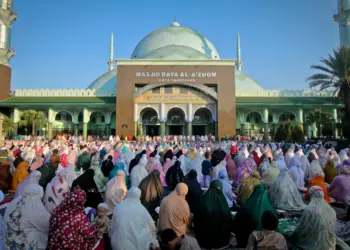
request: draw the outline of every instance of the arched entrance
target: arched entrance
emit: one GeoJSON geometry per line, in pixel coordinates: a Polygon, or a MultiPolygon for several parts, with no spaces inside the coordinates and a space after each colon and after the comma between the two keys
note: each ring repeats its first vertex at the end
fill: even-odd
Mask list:
{"type": "Polygon", "coordinates": [[[93,111],[95,112],[91,113],[89,122],[88,123],[88,135],[97,136],[103,137],[103,136],[107,135],[107,127],[105,121],[105,117],[103,113],[99,111],[93,111]]]}
{"type": "Polygon", "coordinates": [[[201,136],[204,135],[212,134],[212,128],[211,130],[212,120],[212,116],[211,111],[206,108],[199,108],[194,114],[194,118],[192,122],[192,134],[201,136]]]}
{"type": "Polygon", "coordinates": [[[249,113],[246,118],[246,123],[245,132],[247,132],[247,135],[254,136],[258,135],[262,133],[263,133],[263,128],[262,117],[260,113],[255,111],[253,111],[249,113]]]}
{"type": "Polygon", "coordinates": [[[61,111],[56,114],[55,119],[53,126],[53,136],[57,136],[55,135],[60,134],[72,135],[74,132],[74,125],[72,121],[72,116],[69,112],[63,111],[61,111]]]}
{"type": "Polygon", "coordinates": [[[140,116],[142,124],[142,129],[143,131],[139,134],[152,136],[158,136],[160,131],[159,130],[158,115],[156,111],[152,108],[146,108],[141,111],[140,116]]]}
{"type": "Polygon", "coordinates": [[[185,133],[184,127],[185,123],[185,114],[183,110],[179,108],[173,108],[169,110],[167,116],[167,133],[165,134],[174,135],[184,135],[185,133]]]}

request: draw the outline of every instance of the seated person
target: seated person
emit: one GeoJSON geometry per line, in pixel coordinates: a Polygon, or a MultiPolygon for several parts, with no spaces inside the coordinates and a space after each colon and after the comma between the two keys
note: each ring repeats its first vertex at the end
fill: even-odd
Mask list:
{"type": "Polygon", "coordinates": [[[287,243],[283,235],[275,231],[278,225],[278,218],[273,212],[269,211],[265,211],[262,216],[262,231],[258,230],[253,231],[250,235],[248,239],[248,243],[245,250],[260,250],[264,249],[283,250],[288,250],[287,243]]]}
{"type": "Polygon", "coordinates": [[[196,239],[192,237],[187,235],[183,235],[179,237],[177,236],[176,232],[172,229],[169,228],[162,231],[161,230],[160,237],[160,241],[161,249],[164,250],[171,250],[175,249],[182,250],[199,250],[202,248],[200,248],[196,239]]]}

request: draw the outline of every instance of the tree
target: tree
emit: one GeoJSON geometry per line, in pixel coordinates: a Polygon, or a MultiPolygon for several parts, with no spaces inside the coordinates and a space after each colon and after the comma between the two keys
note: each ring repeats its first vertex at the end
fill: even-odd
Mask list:
{"type": "Polygon", "coordinates": [[[322,136],[322,128],[327,125],[330,125],[333,121],[331,114],[327,111],[323,109],[315,109],[307,115],[306,120],[307,124],[311,125],[314,123],[315,123],[318,130],[318,135],[319,137],[322,136]]]}
{"type": "Polygon", "coordinates": [[[285,130],[283,124],[280,124],[277,130],[275,135],[275,139],[277,142],[281,142],[285,140],[286,135],[285,130]]]}
{"type": "Polygon", "coordinates": [[[350,125],[350,48],[343,46],[338,51],[334,50],[332,55],[328,55],[328,58],[321,58],[320,63],[321,61],[322,65],[312,65],[311,68],[321,71],[321,73],[317,73],[308,78],[310,88],[311,87],[318,87],[322,90],[332,88],[330,89],[334,89],[334,94],[339,97],[343,99],[345,110],[344,108],[345,117],[344,115],[345,120],[343,126],[344,135],[348,137],[350,136],[350,130],[348,129],[350,125]]]}
{"type": "Polygon", "coordinates": [[[19,126],[23,126],[25,127],[30,126],[31,128],[31,132],[32,136],[34,136],[36,127],[42,128],[43,127],[46,125],[46,118],[45,114],[41,111],[31,110],[27,110],[22,113],[21,121],[20,119],[19,124],[19,126]]]}
{"type": "Polygon", "coordinates": [[[305,137],[304,132],[300,124],[296,124],[293,129],[292,136],[292,138],[293,142],[302,143],[306,142],[305,141],[305,137]]]}
{"type": "Polygon", "coordinates": [[[287,122],[284,126],[285,132],[285,140],[286,142],[290,142],[292,139],[292,127],[291,122],[287,122]]]}
{"type": "Polygon", "coordinates": [[[15,123],[7,116],[3,114],[0,113],[0,115],[4,118],[2,127],[5,133],[8,134],[11,132],[12,132],[16,131],[17,127],[15,123]]]}

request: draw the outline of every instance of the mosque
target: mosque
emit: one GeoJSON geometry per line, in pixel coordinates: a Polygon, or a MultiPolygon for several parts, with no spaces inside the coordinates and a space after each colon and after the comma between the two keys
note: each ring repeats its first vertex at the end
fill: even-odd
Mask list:
{"type": "MultiPolygon", "coordinates": [[[[11,69],[8,62],[15,52],[10,49],[10,32],[12,23],[18,16],[11,11],[12,0],[2,0],[0,20],[0,73],[5,76],[0,81],[0,86],[3,91],[0,95],[0,109],[6,111],[16,124],[21,120],[21,112],[29,109],[42,110],[47,116],[47,127],[38,128],[37,134],[45,134],[50,138],[59,133],[64,133],[87,136],[92,135],[106,136],[111,134],[128,135],[197,135],[212,134],[220,137],[239,133],[243,135],[262,135],[266,138],[275,133],[279,123],[289,120],[302,124],[305,132],[311,137],[316,135],[317,129],[315,124],[306,124],[306,117],[309,112],[321,106],[330,111],[335,122],[341,122],[337,114],[343,103],[337,98],[333,97],[333,91],[299,90],[268,90],[243,72],[239,34],[237,38],[237,58],[231,60],[221,59],[217,49],[208,38],[192,29],[182,26],[176,19],[169,25],[153,31],[144,37],[136,46],[129,59],[115,59],[113,49],[113,33],[111,37],[110,46],[109,70],[100,76],[84,89],[10,89],[11,69]]],[[[333,136],[338,137],[338,132],[335,128],[333,136]]]]}

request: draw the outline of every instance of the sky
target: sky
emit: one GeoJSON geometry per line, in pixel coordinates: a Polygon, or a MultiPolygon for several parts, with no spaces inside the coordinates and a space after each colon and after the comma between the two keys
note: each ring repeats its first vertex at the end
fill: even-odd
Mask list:
{"type": "Polygon", "coordinates": [[[126,1],[114,0],[14,0],[14,11],[18,13],[18,18],[12,26],[12,38],[11,47],[17,50],[10,63],[13,71],[12,80],[12,89],[31,88],[85,88],[108,69],[110,32],[114,32],[114,48],[115,58],[129,58],[137,44],[144,36],[156,29],[170,25],[175,17],[181,25],[195,30],[206,36],[216,47],[222,59],[236,59],[236,36],[239,31],[241,39],[241,53],[243,64],[243,71],[258,82],[265,89],[308,89],[306,78],[313,73],[309,66],[317,63],[321,57],[325,57],[339,46],[338,27],[332,17],[337,12],[336,0],[295,0],[291,1],[271,0],[178,0],[174,1],[154,0],[130,0],[126,1]]]}

